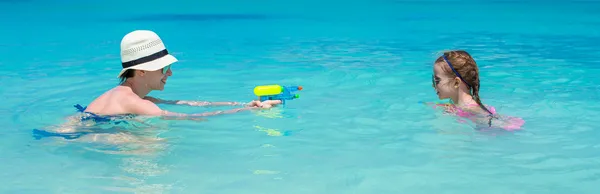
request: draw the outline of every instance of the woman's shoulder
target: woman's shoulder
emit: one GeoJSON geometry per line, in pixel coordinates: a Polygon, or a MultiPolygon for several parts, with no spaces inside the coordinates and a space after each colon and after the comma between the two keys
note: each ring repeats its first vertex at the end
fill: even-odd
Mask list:
{"type": "Polygon", "coordinates": [[[104,93],[95,99],[90,103],[86,109],[86,112],[103,115],[110,115],[129,114],[129,111],[127,111],[127,105],[138,100],[142,99],[134,93],[129,88],[129,90],[118,87],[116,87],[104,93]]]}

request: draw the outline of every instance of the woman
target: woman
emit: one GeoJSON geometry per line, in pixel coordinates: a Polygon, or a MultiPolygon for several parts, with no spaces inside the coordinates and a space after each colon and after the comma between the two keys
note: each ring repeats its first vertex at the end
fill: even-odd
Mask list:
{"type": "Polygon", "coordinates": [[[172,73],[170,66],[178,60],[168,53],[161,39],[154,32],[145,30],[136,30],[125,35],[121,42],[121,57],[123,70],[118,75],[121,80],[121,84],[103,94],[90,103],[87,108],[79,105],[74,106],[83,114],[77,116],[69,117],[69,122],[63,124],[54,132],[45,130],[33,129],[33,138],[40,139],[46,137],[60,137],[70,140],[102,142],[113,144],[119,144],[137,142],[157,142],[163,140],[154,138],[141,137],[134,135],[120,127],[115,126],[109,127],[97,127],[95,123],[129,123],[125,120],[140,121],[130,116],[160,116],[164,118],[202,120],[202,117],[227,113],[231,113],[258,108],[269,108],[282,102],[278,100],[262,101],[252,101],[242,108],[222,111],[194,114],[175,113],[160,109],[156,104],[160,103],[193,105],[197,106],[220,105],[240,105],[242,103],[226,102],[169,101],[147,96],[152,90],[163,90],[168,78],[172,73]],[[94,122],[84,122],[90,120],[94,122]]]}
{"type": "Polygon", "coordinates": [[[153,116],[186,117],[207,116],[227,113],[231,113],[258,108],[269,108],[282,102],[278,100],[262,101],[253,101],[245,105],[245,107],[230,110],[195,114],[187,114],[170,112],[159,108],[156,104],[160,103],[192,105],[197,106],[220,105],[242,105],[242,103],[228,102],[217,102],[177,101],[164,100],[147,96],[152,90],[163,90],[168,78],[172,73],[170,67],[173,63],[178,62],[176,58],[169,54],[162,41],[156,33],[146,30],[136,30],[125,35],[121,42],[121,51],[122,69],[118,77],[122,80],[120,85],[104,93],[89,104],[89,106],[82,111],[98,115],[116,115],[129,114],[153,116]]]}

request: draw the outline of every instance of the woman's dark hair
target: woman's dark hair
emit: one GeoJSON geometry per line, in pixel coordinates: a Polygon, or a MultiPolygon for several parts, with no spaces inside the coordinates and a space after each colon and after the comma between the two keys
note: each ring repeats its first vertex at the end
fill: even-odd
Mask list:
{"type": "Polygon", "coordinates": [[[121,84],[126,81],[127,77],[128,78],[134,77],[135,71],[134,69],[130,69],[126,70],[121,76],[119,76],[120,81],[119,83],[121,84]]]}

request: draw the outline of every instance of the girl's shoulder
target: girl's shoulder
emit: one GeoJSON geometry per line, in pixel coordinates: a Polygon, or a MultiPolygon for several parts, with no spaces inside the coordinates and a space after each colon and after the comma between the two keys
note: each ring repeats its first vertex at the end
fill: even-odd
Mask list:
{"type": "Polygon", "coordinates": [[[490,113],[495,115],[496,114],[497,114],[496,110],[493,106],[489,105],[482,105],[486,108],[484,110],[480,105],[475,103],[476,104],[471,104],[465,105],[460,107],[461,110],[470,112],[474,114],[482,114],[489,115],[490,113]]]}

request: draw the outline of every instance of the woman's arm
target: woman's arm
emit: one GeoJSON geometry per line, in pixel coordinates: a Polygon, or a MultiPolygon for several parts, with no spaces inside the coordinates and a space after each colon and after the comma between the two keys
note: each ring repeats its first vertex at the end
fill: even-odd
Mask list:
{"type": "Polygon", "coordinates": [[[161,115],[163,119],[176,120],[204,120],[204,117],[217,115],[226,114],[236,113],[242,111],[256,109],[270,108],[278,104],[280,104],[283,102],[280,100],[269,100],[262,102],[254,101],[247,106],[243,108],[239,108],[228,110],[222,111],[206,112],[204,113],[188,114],[171,112],[164,110],[161,111],[161,115]]]}
{"type": "Polygon", "coordinates": [[[214,116],[218,115],[236,113],[242,111],[255,109],[259,109],[262,107],[246,107],[242,108],[238,108],[229,110],[222,111],[218,111],[201,113],[189,114],[172,112],[164,110],[162,111],[161,115],[160,115],[162,119],[173,120],[204,120],[204,117],[210,116],[214,116]]]}
{"type": "Polygon", "coordinates": [[[268,100],[263,102],[257,101],[253,101],[245,106],[246,107],[222,111],[207,112],[203,113],[189,114],[172,112],[160,109],[157,105],[149,100],[140,99],[135,102],[129,103],[127,105],[129,110],[134,114],[152,116],[159,116],[164,119],[175,120],[203,120],[203,117],[235,113],[242,111],[255,109],[268,108],[283,103],[279,100],[268,100]]]}
{"type": "Polygon", "coordinates": [[[233,106],[244,105],[247,103],[233,102],[216,102],[200,101],[196,101],[176,100],[165,100],[148,96],[144,97],[145,100],[148,100],[156,104],[168,104],[179,105],[200,106],[233,106]]]}

